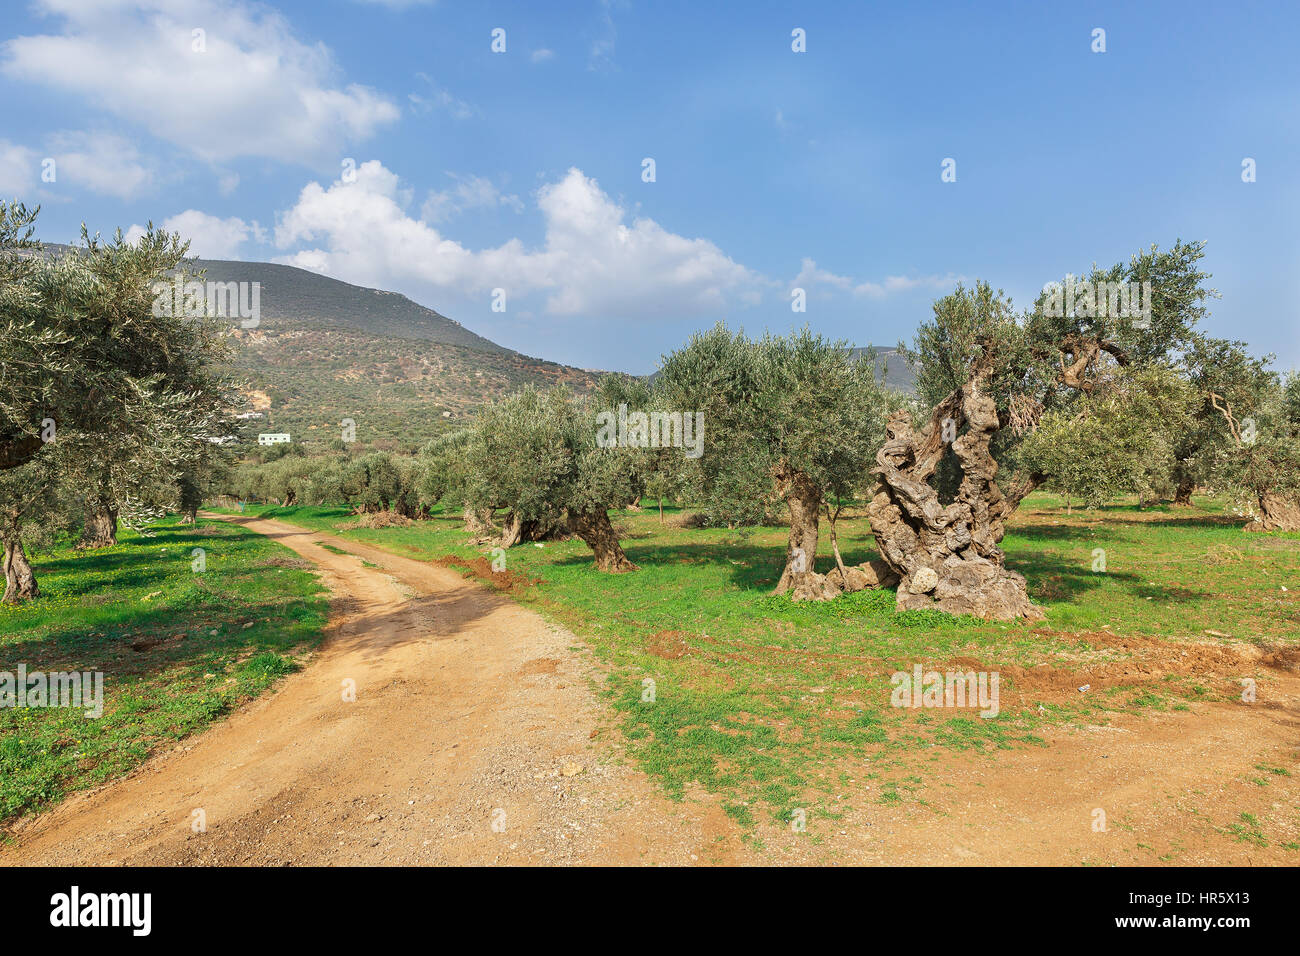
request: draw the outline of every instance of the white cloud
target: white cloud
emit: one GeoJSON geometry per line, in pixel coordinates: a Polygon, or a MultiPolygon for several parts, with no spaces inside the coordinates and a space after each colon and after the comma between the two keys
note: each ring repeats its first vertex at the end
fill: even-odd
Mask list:
{"type": "Polygon", "coordinates": [[[380,93],[357,84],[335,85],[337,68],[327,47],[298,40],[283,17],[268,8],[225,0],[37,0],[37,10],[63,19],[61,33],[11,38],[0,47],[0,70],[15,80],[34,82],[88,99],[91,103],[207,160],[216,162],[243,156],[258,156],[318,165],[346,142],[363,140],[399,116],[398,107],[380,93]],[[197,50],[196,30],[202,30],[203,52],[197,50]]]}
{"type": "Polygon", "coordinates": [[[37,180],[40,166],[40,159],[34,150],[11,142],[0,138],[0,202],[16,198],[25,199],[37,180]]]}
{"type": "MultiPolygon", "coordinates": [[[[160,227],[167,232],[179,232],[183,238],[191,241],[189,255],[209,259],[239,259],[241,245],[250,239],[260,242],[266,241],[266,234],[256,221],[249,223],[236,217],[222,219],[194,209],[190,209],[164,220],[160,227]]],[[[134,241],[144,234],[144,227],[134,224],[126,233],[126,240],[134,241]]]]}
{"type": "Polygon", "coordinates": [[[146,165],[134,144],[121,136],[103,132],[65,131],[52,135],[49,140],[50,156],[56,160],[57,182],[61,185],[79,186],[101,194],[131,199],[153,180],[153,170],[146,165]]]}
{"type": "Polygon", "coordinates": [[[88,190],[97,193],[130,200],[154,179],[152,166],[146,164],[134,144],[122,137],[107,132],[61,131],[47,137],[40,151],[0,139],[0,195],[14,195],[38,189],[47,196],[66,188],[88,190]],[[45,182],[44,162],[53,160],[49,170],[54,179],[45,182]]]}
{"type": "Polygon", "coordinates": [[[801,269],[792,282],[792,288],[809,288],[820,285],[829,286],[842,290],[852,289],[853,282],[851,278],[840,276],[818,267],[812,258],[804,258],[801,262],[801,269]]]}
{"type": "Polygon", "coordinates": [[[673,234],[649,218],[627,220],[625,211],[577,168],[539,190],[536,201],[546,224],[542,247],[530,250],[517,238],[495,248],[474,251],[406,213],[404,194],[396,175],[374,160],[362,164],[353,183],[334,182],[327,188],[313,182],[303,189],[295,206],[279,219],[275,243],[284,249],[301,242],[318,244],[275,260],[383,289],[415,281],[438,291],[469,295],[504,287],[510,297],[544,294],[547,311],[553,314],[609,317],[679,317],[718,313],[732,307],[756,302],[770,282],[726,256],[712,241],[673,234]]]}
{"type": "Polygon", "coordinates": [[[430,223],[443,222],[464,211],[472,209],[505,206],[521,213],[525,207],[518,195],[502,193],[488,178],[473,176],[464,177],[453,173],[447,173],[457,182],[454,188],[442,191],[431,191],[421,210],[421,219],[430,223]]]}
{"type": "Polygon", "coordinates": [[[535,50],[531,54],[531,61],[535,64],[545,62],[553,59],[555,55],[553,50],[546,48],[540,48],[535,50]]]}

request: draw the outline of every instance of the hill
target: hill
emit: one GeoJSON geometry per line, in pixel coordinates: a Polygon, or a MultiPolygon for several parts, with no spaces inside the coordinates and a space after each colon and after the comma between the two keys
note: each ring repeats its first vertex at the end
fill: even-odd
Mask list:
{"type": "Polygon", "coordinates": [[[345,418],[355,423],[357,442],[412,447],[466,423],[483,403],[528,384],[545,387],[564,382],[579,392],[590,389],[601,373],[525,356],[474,333],[457,322],[398,293],[363,287],[291,266],[266,263],[198,259],[192,263],[211,282],[260,282],[260,321],[256,329],[235,328],[241,347],[235,364],[247,386],[251,432],[288,432],[296,444],[339,439],[345,418]]]}
{"type": "MultiPolygon", "coordinates": [[[[259,283],[260,318],[256,328],[233,330],[240,345],[234,367],[244,386],[248,433],[288,432],[296,445],[340,439],[344,420],[355,422],[357,442],[414,449],[432,437],[465,425],[484,403],[528,384],[543,388],[563,382],[580,393],[591,389],[602,373],[526,356],[475,333],[453,320],[398,293],[359,286],[293,266],[260,262],[190,259],[189,269],[202,271],[210,282],[259,283]]],[[[915,374],[894,348],[856,349],[856,356],[872,352],[889,385],[909,393],[914,391],[915,374]]],[[[52,253],[69,247],[46,243],[52,253]]]]}
{"type": "Polygon", "coordinates": [[[851,351],[858,358],[870,353],[874,356],[877,375],[883,375],[885,384],[910,395],[915,393],[916,377],[915,372],[897,348],[881,348],[868,346],[864,348],[855,348],[851,351]]]}
{"type": "Polygon", "coordinates": [[[218,282],[260,283],[262,325],[279,328],[302,327],[359,331],[368,335],[426,341],[504,354],[518,354],[467,329],[459,323],[413,301],[402,294],[359,286],[296,267],[269,263],[194,259],[195,268],[204,270],[206,280],[218,282]]]}

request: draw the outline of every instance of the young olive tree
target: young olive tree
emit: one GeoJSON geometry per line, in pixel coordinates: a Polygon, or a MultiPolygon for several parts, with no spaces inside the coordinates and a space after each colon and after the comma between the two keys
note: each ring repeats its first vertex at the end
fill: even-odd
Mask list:
{"type": "Polygon", "coordinates": [[[593,550],[597,569],[614,573],[636,570],[636,566],[625,556],[607,510],[628,505],[637,495],[637,448],[600,446],[597,442],[597,411],[592,402],[577,399],[563,386],[544,392],[528,387],[485,408],[477,420],[474,440],[467,443],[463,452],[471,475],[466,489],[467,505],[475,514],[485,509],[508,508],[516,521],[554,527],[565,522],[593,550]]]}
{"type": "Polygon", "coordinates": [[[660,382],[663,404],[702,412],[709,426],[709,440],[697,468],[705,496],[726,492],[751,504],[770,494],[785,504],[790,529],[783,568],[774,593],[793,592],[794,599],[831,599],[842,587],[815,570],[821,513],[830,496],[847,497],[861,484],[861,469],[879,447],[890,408],[897,405],[877,382],[871,361],[856,361],[846,343],[829,341],[806,330],[783,337],[768,335],[755,342],[720,325],[692,337],[686,346],[664,358],[660,382]]]}
{"type": "Polygon", "coordinates": [[[492,520],[495,507],[481,504],[488,496],[487,490],[476,486],[475,471],[471,463],[478,459],[478,451],[474,447],[480,438],[474,429],[460,429],[430,440],[418,454],[419,474],[416,488],[422,507],[429,509],[440,506],[453,511],[462,511],[465,529],[471,536],[468,544],[477,545],[501,539],[502,531],[492,520]]]}
{"type": "Polygon", "coordinates": [[[1065,410],[1059,409],[1044,413],[1035,429],[1026,436],[1017,454],[1020,464],[1048,477],[1045,485],[1092,508],[1123,494],[1136,492],[1142,500],[1155,498],[1177,466],[1175,443],[1192,416],[1196,404],[1193,389],[1175,370],[1163,367],[1125,368],[1065,410]]]}
{"type": "Polygon", "coordinates": [[[1208,392],[1211,406],[1220,416],[1227,439],[1218,444],[1209,466],[1212,481],[1237,493],[1254,517],[1247,531],[1300,531],[1300,375],[1293,371],[1281,376],[1266,369],[1250,386],[1242,389],[1242,378],[1222,377],[1208,392]]]}

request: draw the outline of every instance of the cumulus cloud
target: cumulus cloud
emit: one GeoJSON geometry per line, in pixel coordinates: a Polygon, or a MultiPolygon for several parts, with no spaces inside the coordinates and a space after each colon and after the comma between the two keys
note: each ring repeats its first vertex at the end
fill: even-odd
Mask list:
{"type": "Polygon", "coordinates": [[[546,308],[551,314],[620,317],[673,317],[717,313],[730,307],[755,303],[771,282],[729,258],[710,240],[677,236],[649,218],[629,218],[625,210],[577,168],[537,191],[537,204],[545,223],[544,241],[534,249],[515,238],[495,248],[472,250],[405,212],[405,193],[396,175],[375,160],[361,164],[354,182],[337,181],[327,187],[313,182],[303,189],[295,206],[281,217],[276,229],[276,244],[285,248],[301,243],[315,244],[276,260],[362,284],[383,287],[414,281],[440,290],[468,296],[503,287],[509,296],[544,294],[546,308]]]}
{"type": "Polygon", "coordinates": [[[149,130],[154,135],[213,163],[247,155],[318,165],[347,142],[363,140],[399,116],[399,108],[382,94],[358,84],[337,85],[337,68],[327,47],[297,40],[284,18],[268,8],[225,0],[37,0],[36,10],[62,19],[61,32],[12,38],[0,46],[0,70],[10,77],[85,97],[99,108],[149,130]]]}
{"type": "MultiPolygon", "coordinates": [[[[179,232],[183,239],[191,240],[189,255],[207,259],[241,259],[241,246],[250,239],[263,243],[267,236],[256,221],[249,223],[237,217],[221,218],[191,209],[167,218],[160,227],[168,232],[179,232]]],[[[126,234],[127,241],[134,241],[144,234],[144,227],[134,224],[126,234]]]]}
{"type": "Polygon", "coordinates": [[[531,54],[531,61],[535,64],[545,62],[551,60],[555,54],[551,49],[545,48],[540,48],[535,50],[531,54]]]}

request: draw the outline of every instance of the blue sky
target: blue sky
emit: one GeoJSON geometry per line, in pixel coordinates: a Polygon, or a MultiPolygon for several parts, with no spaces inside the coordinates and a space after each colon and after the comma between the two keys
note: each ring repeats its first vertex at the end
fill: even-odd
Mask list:
{"type": "Polygon", "coordinates": [[[223,0],[48,0],[14,8],[0,29],[0,194],[43,204],[41,238],[69,242],[83,222],[104,233],[153,221],[185,233],[201,256],[293,263],[360,284],[401,291],[501,343],[532,355],[588,367],[647,372],[689,333],[721,318],[752,331],[803,325],[862,346],[908,339],[934,300],[961,279],[985,278],[1025,305],[1046,282],[1179,239],[1208,239],[1207,266],[1220,293],[1205,329],[1300,365],[1300,191],[1295,173],[1300,162],[1300,7],[1293,3],[968,4],[611,2],[529,3],[326,0],[265,5],[223,0]],[[806,289],[807,312],[791,312],[792,288],[806,289]],[[940,181],[944,159],[956,160],[956,182],[940,181]],[[806,53],[791,50],[793,29],[806,31],[806,53]],[[1256,160],[1256,182],[1241,181],[1245,157],[1256,160]],[[495,28],[505,30],[505,53],[491,50],[495,28]],[[1094,29],[1105,30],[1105,53],[1092,51],[1094,29]],[[655,182],[643,182],[644,159],[655,160],[655,182]],[[492,311],[495,289],[504,289],[504,311],[492,311]]]}

